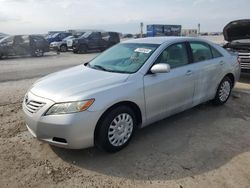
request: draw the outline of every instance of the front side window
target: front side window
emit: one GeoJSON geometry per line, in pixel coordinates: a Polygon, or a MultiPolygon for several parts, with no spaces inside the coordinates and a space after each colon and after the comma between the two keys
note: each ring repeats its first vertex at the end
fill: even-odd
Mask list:
{"type": "Polygon", "coordinates": [[[192,51],[193,57],[193,61],[196,62],[204,61],[209,60],[213,58],[211,50],[209,45],[205,43],[201,42],[190,42],[190,46],[192,51]]]}
{"type": "Polygon", "coordinates": [[[91,38],[95,40],[102,38],[101,37],[100,38],[101,34],[97,32],[95,32],[91,34],[91,38]]]}
{"type": "Polygon", "coordinates": [[[23,43],[28,44],[30,42],[29,37],[28,35],[23,35],[22,37],[23,43]]]}
{"type": "Polygon", "coordinates": [[[121,43],[107,50],[100,55],[94,59],[89,63],[89,67],[100,70],[113,72],[124,73],[133,73],[139,70],[153,53],[157,48],[160,45],[154,44],[147,44],[127,43],[121,43]]]}
{"type": "Polygon", "coordinates": [[[169,64],[171,68],[174,68],[179,67],[185,65],[189,63],[188,59],[188,55],[187,50],[185,43],[179,43],[170,46],[162,52],[162,54],[157,58],[156,63],[165,63],[169,64]]]}
{"type": "Polygon", "coordinates": [[[23,38],[21,37],[23,36],[15,36],[14,40],[14,44],[17,45],[23,44],[24,42],[23,38]]]}

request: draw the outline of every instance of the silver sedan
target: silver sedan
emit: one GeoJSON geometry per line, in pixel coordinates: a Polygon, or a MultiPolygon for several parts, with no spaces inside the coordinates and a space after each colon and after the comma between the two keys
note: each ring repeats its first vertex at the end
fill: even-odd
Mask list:
{"type": "Polygon", "coordinates": [[[88,63],[84,64],[51,74],[39,80],[32,86],[24,97],[23,106],[27,127],[31,134],[38,139],[60,147],[77,149],[95,146],[110,152],[115,152],[125,147],[129,142],[137,129],[141,128],[172,115],[193,107],[201,103],[211,100],[218,105],[224,104],[228,99],[232,89],[240,74],[240,67],[237,56],[231,54],[219,46],[210,42],[196,38],[168,37],[156,37],[154,38],[136,39],[123,42],[107,50],[88,63]]]}

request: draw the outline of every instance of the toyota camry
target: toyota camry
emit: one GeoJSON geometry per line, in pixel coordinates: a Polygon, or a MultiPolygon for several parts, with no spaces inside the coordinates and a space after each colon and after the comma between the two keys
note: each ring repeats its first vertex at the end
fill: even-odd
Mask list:
{"type": "Polygon", "coordinates": [[[138,128],[142,128],[155,122],[210,100],[219,105],[226,103],[234,86],[240,75],[240,65],[237,57],[214,43],[198,38],[172,37],[156,37],[152,38],[136,39],[122,42],[105,51],[89,62],[61,71],[51,74],[35,82],[28,91],[23,100],[23,109],[28,130],[35,137],[40,140],[59,147],[78,149],[96,146],[109,152],[119,151],[127,145],[138,128]]]}

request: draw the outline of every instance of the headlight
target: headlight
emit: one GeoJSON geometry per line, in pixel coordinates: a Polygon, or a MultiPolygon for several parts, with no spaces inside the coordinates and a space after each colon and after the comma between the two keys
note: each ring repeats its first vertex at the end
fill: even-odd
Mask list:
{"type": "Polygon", "coordinates": [[[91,99],[87,100],[74,102],[70,102],[54,104],[46,113],[45,115],[53,115],[66,114],[80,112],[87,110],[94,102],[94,99],[91,99]]]}

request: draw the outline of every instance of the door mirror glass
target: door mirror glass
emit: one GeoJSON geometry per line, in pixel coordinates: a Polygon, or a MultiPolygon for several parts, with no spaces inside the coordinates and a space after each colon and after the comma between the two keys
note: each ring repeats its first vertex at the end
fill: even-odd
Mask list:
{"type": "Polygon", "coordinates": [[[153,66],[150,70],[153,74],[158,73],[166,73],[170,72],[170,68],[169,64],[164,63],[161,63],[157,64],[153,65],[153,66]]]}

